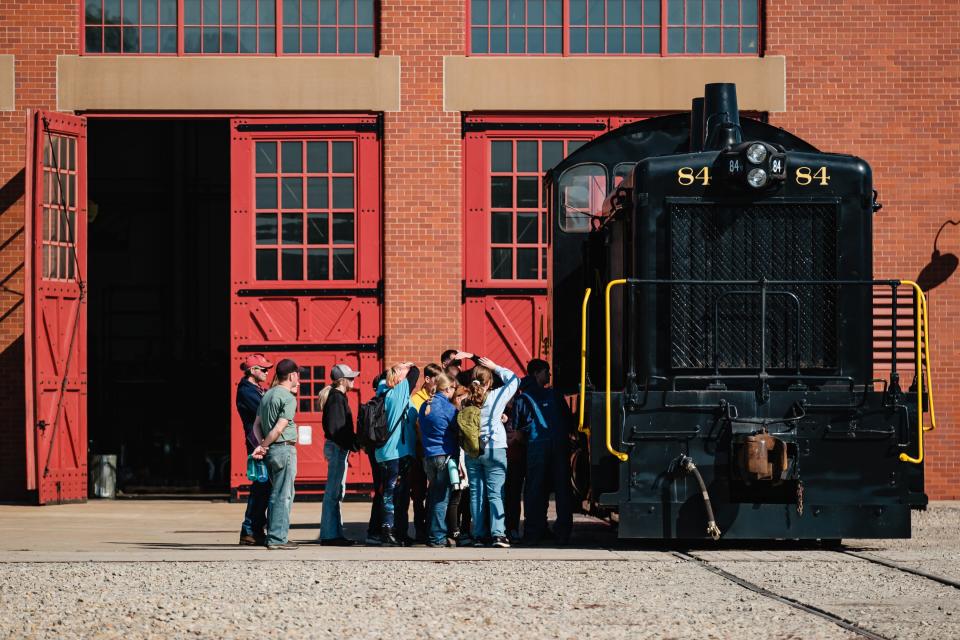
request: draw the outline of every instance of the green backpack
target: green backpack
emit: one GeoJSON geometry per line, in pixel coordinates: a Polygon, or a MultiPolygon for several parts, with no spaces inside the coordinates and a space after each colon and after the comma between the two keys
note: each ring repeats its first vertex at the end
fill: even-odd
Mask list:
{"type": "Polygon", "coordinates": [[[460,433],[459,439],[461,448],[463,449],[466,456],[473,458],[479,457],[483,452],[483,448],[480,438],[480,409],[473,406],[468,406],[459,411],[457,415],[457,421],[460,433]]]}

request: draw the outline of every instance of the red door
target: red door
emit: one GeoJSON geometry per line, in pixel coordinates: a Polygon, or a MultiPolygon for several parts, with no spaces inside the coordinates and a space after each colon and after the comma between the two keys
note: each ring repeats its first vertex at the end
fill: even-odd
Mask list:
{"type": "Polygon", "coordinates": [[[25,323],[27,399],[28,489],[36,489],[39,504],[81,501],[87,498],[86,351],[86,306],[83,283],[86,271],[87,227],[86,192],[86,123],[85,118],[40,110],[31,121],[27,166],[31,168],[27,206],[27,314],[25,323]]]}
{"type": "MultiPolygon", "coordinates": [[[[231,332],[233,366],[239,378],[239,364],[249,353],[262,352],[275,363],[285,357],[293,358],[301,368],[301,384],[296,422],[300,428],[298,455],[298,492],[321,492],[326,478],[321,421],[314,402],[335,363],[343,362],[362,372],[350,402],[356,416],[359,401],[370,398],[372,381],[382,368],[380,143],[376,116],[232,120],[231,125],[232,216],[231,223],[231,332]]],[[[231,488],[235,494],[246,488],[246,457],[240,418],[234,413],[231,431],[231,488]]],[[[353,455],[347,482],[355,486],[372,482],[365,456],[353,455]]]]}
{"type": "Polygon", "coordinates": [[[607,130],[608,118],[554,118],[536,123],[515,119],[468,117],[464,125],[464,164],[465,182],[463,315],[464,349],[487,356],[521,374],[531,358],[549,359],[551,343],[547,298],[547,270],[549,231],[542,180],[544,173],[577,148],[607,130]]]}

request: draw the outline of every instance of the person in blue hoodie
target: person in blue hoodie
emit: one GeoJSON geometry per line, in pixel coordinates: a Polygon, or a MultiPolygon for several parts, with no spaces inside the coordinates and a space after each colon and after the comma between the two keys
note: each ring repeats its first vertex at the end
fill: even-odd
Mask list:
{"type": "Polygon", "coordinates": [[[457,411],[451,400],[457,385],[445,374],[441,373],[434,378],[434,394],[431,399],[422,404],[418,418],[424,453],[423,467],[429,484],[427,503],[427,512],[429,531],[427,545],[431,547],[454,546],[447,536],[446,515],[451,488],[448,466],[451,460],[459,469],[459,446],[458,442],[459,430],[456,420],[457,411]]]}
{"type": "Polygon", "coordinates": [[[476,458],[466,457],[466,466],[470,487],[471,512],[474,546],[484,546],[484,539],[491,539],[493,547],[509,548],[510,543],[506,535],[506,528],[504,504],[504,488],[507,466],[507,440],[503,417],[508,402],[515,394],[519,385],[519,379],[516,374],[484,357],[475,357],[472,353],[461,352],[456,355],[456,359],[471,359],[476,362],[469,388],[470,392],[466,403],[480,408],[480,436],[482,453],[476,458]],[[502,381],[502,385],[494,389],[494,375],[502,381]]]}
{"type": "Polygon", "coordinates": [[[382,499],[381,544],[391,546],[409,545],[407,508],[409,504],[408,472],[415,456],[417,413],[410,401],[411,391],[419,378],[419,369],[411,362],[393,365],[377,386],[377,395],[385,395],[385,408],[387,416],[388,440],[375,450],[375,458],[379,467],[382,499]]]}
{"type": "Polygon", "coordinates": [[[567,543],[572,529],[572,500],[570,488],[569,440],[572,415],[563,398],[556,390],[547,387],[550,381],[550,365],[542,359],[533,359],[527,365],[527,376],[520,382],[520,392],[515,405],[514,419],[516,428],[527,435],[527,463],[524,490],[524,527],[523,544],[537,544],[551,533],[547,528],[547,508],[551,487],[555,495],[557,518],[552,532],[559,543],[567,543]]]}

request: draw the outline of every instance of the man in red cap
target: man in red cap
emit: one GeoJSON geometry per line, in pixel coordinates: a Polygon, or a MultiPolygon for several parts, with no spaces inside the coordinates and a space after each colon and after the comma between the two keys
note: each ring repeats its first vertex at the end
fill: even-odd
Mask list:
{"type": "MultiPolygon", "coordinates": [[[[263,354],[257,353],[248,356],[240,365],[243,375],[237,387],[236,406],[244,428],[247,454],[250,455],[259,442],[253,432],[253,428],[264,391],[263,387],[272,364],[263,354]]],[[[265,540],[266,514],[271,486],[269,481],[259,482],[253,481],[251,486],[241,530],[239,544],[244,545],[263,545],[265,540]]]]}

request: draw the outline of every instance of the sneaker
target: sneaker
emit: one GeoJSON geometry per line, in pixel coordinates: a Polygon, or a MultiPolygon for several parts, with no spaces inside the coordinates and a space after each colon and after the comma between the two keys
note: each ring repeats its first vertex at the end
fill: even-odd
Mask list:
{"type": "Polygon", "coordinates": [[[327,539],[321,539],[319,542],[321,546],[327,546],[348,547],[353,546],[357,543],[355,541],[344,537],[337,537],[339,538],[327,539]]]}
{"type": "Polygon", "coordinates": [[[382,532],[380,537],[381,545],[386,546],[403,546],[403,543],[397,539],[389,528],[385,527],[382,532]]]}
{"type": "Polygon", "coordinates": [[[380,546],[383,544],[381,539],[379,537],[371,535],[367,535],[366,540],[365,538],[364,544],[368,546],[380,546]]]}
{"type": "Polygon", "coordinates": [[[499,548],[510,548],[510,542],[506,536],[495,536],[493,542],[491,546],[499,548]]]}
{"type": "Polygon", "coordinates": [[[479,539],[477,539],[472,542],[472,546],[476,548],[481,548],[486,546],[484,542],[479,539]]]}
{"type": "Polygon", "coordinates": [[[456,547],[465,547],[472,546],[474,542],[470,536],[461,536],[456,538],[456,547]]]}
{"type": "Polygon", "coordinates": [[[451,540],[446,539],[441,542],[432,541],[434,540],[429,540],[425,543],[427,547],[432,548],[445,548],[454,546],[451,540]]]}
{"type": "MultiPolygon", "coordinates": [[[[256,539],[253,535],[241,534],[239,540],[239,545],[250,546],[256,546],[258,543],[256,539]]],[[[262,540],[261,542],[258,544],[262,544],[262,540]]]]}
{"type": "Polygon", "coordinates": [[[266,549],[273,550],[294,550],[299,548],[299,544],[291,542],[285,542],[287,543],[275,544],[268,544],[266,549]]]}

